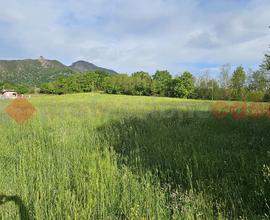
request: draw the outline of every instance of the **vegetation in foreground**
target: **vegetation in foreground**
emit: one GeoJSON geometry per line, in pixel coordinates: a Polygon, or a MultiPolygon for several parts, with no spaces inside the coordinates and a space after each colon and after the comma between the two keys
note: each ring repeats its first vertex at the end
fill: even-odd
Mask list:
{"type": "Polygon", "coordinates": [[[134,97],[91,94],[74,94],[61,96],[37,96],[30,100],[37,109],[36,115],[24,124],[19,125],[12,121],[3,111],[10,102],[5,100],[0,102],[1,117],[0,130],[1,134],[0,145],[1,149],[0,164],[0,213],[1,219],[17,219],[20,214],[23,219],[268,219],[270,215],[270,153],[269,118],[245,118],[236,120],[229,116],[222,119],[213,117],[210,112],[212,102],[149,97],[134,97]]]}

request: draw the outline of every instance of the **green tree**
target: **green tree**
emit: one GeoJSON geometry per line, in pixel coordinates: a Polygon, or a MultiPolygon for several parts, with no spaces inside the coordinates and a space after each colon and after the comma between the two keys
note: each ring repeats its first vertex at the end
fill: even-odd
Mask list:
{"type": "Polygon", "coordinates": [[[270,88],[268,88],[265,93],[263,99],[263,101],[269,102],[270,100],[270,88]]]}
{"type": "Polygon", "coordinates": [[[270,71],[270,55],[269,54],[265,54],[264,60],[263,61],[261,65],[260,66],[261,70],[268,71],[270,71]]]}
{"type": "Polygon", "coordinates": [[[19,93],[20,94],[25,94],[31,92],[33,89],[30,88],[30,86],[20,84],[15,86],[15,91],[19,93]]]}
{"type": "Polygon", "coordinates": [[[270,101],[270,54],[268,53],[269,54],[265,54],[262,64],[260,66],[260,71],[264,73],[266,80],[267,86],[266,84],[266,89],[264,97],[264,101],[270,101]]]}
{"type": "Polygon", "coordinates": [[[270,55],[268,54],[266,54],[262,63],[260,66],[260,71],[263,73],[266,80],[267,85],[266,85],[268,93],[269,93],[270,87],[270,55]]]}
{"type": "Polygon", "coordinates": [[[251,90],[255,91],[259,91],[264,92],[267,88],[267,81],[265,73],[263,71],[257,70],[259,71],[254,71],[251,76],[249,87],[251,90]]]}
{"type": "Polygon", "coordinates": [[[133,93],[135,93],[135,95],[151,95],[151,86],[152,80],[150,74],[146,72],[140,71],[141,72],[136,72],[132,74],[131,79],[132,81],[133,93]]]}
{"type": "Polygon", "coordinates": [[[102,90],[104,89],[103,86],[105,78],[108,77],[108,74],[101,71],[92,71],[84,74],[74,74],[70,76],[66,77],[61,77],[54,81],[49,83],[43,84],[41,85],[40,90],[41,93],[64,94],[66,93],[85,92],[89,92],[93,91],[102,90]]]}
{"type": "Polygon", "coordinates": [[[0,82],[0,90],[5,89],[10,90],[14,90],[18,93],[20,94],[31,93],[33,92],[34,88],[31,86],[23,84],[18,84],[7,82],[0,82]]]}
{"type": "Polygon", "coordinates": [[[126,74],[114,74],[116,75],[107,76],[104,80],[103,87],[106,93],[113,94],[132,94],[132,86],[130,77],[126,74]]]}
{"type": "Polygon", "coordinates": [[[152,90],[154,94],[162,96],[166,96],[168,93],[169,86],[171,82],[172,78],[171,74],[166,70],[162,71],[157,70],[153,77],[153,79],[152,90]]]}
{"type": "Polygon", "coordinates": [[[209,95],[209,87],[208,89],[209,75],[207,70],[205,73],[197,78],[196,77],[195,87],[194,98],[204,99],[208,99],[210,98],[209,95]]]}
{"type": "Polygon", "coordinates": [[[238,66],[234,72],[231,81],[231,87],[233,90],[233,96],[236,98],[241,98],[243,93],[243,91],[246,79],[246,74],[243,67],[242,66],[238,66]]]}
{"type": "Polygon", "coordinates": [[[265,58],[261,66],[261,69],[264,73],[266,80],[267,85],[266,86],[266,91],[264,97],[264,101],[270,101],[270,55],[266,54],[265,57],[265,58]]]}
{"type": "Polygon", "coordinates": [[[193,93],[195,88],[194,83],[194,79],[191,73],[189,72],[185,72],[179,77],[175,78],[175,85],[174,89],[175,93],[176,96],[182,98],[186,98],[190,97],[193,93]]]}
{"type": "Polygon", "coordinates": [[[41,84],[40,89],[40,93],[51,94],[56,94],[55,87],[54,83],[52,82],[47,83],[41,84]]]}

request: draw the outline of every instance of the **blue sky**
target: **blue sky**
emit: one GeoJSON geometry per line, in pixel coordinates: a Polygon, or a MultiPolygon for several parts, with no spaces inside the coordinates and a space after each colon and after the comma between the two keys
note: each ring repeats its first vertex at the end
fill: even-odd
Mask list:
{"type": "Polygon", "coordinates": [[[56,59],[68,65],[77,60],[86,60],[100,66],[110,68],[119,72],[128,73],[140,70],[144,70],[153,73],[158,69],[166,69],[174,74],[178,74],[185,70],[189,70],[198,75],[207,71],[215,75],[222,64],[230,63],[233,67],[239,65],[246,67],[257,68],[270,42],[270,31],[268,27],[270,23],[270,0],[264,0],[117,0],[45,0],[41,1],[35,0],[0,0],[1,5],[0,16],[0,59],[12,59],[35,58],[42,55],[49,59],[56,59]]]}

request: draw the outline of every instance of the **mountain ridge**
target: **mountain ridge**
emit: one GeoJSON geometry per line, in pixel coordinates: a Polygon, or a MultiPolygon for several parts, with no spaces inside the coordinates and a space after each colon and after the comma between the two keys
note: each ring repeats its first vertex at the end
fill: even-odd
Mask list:
{"type": "Polygon", "coordinates": [[[53,60],[47,59],[41,56],[37,59],[27,59],[5,60],[0,60],[0,82],[8,82],[21,84],[36,85],[40,85],[40,84],[56,80],[58,78],[64,76],[68,76],[79,72],[83,74],[84,72],[93,71],[97,70],[106,72],[110,74],[115,74],[116,72],[112,70],[100,67],[86,61],[75,61],[72,65],[68,66],[64,64],[57,60],[53,60]],[[85,67],[81,72],[81,66],[85,67]],[[83,65],[76,65],[78,62],[83,65]]]}
{"type": "Polygon", "coordinates": [[[83,72],[85,72],[93,70],[98,70],[110,73],[111,74],[116,74],[118,73],[113,70],[97,66],[94,64],[83,60],[79,60],[73,63],[69,67],[76,71],[83,72]]]}

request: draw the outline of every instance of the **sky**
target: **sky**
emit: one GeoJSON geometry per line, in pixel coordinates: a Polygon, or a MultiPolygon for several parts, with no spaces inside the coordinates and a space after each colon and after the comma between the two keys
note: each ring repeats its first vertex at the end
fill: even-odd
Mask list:
{"type": "Polygon", "coordinates": [[[187,70],[196,75],[201,74],[207,71],[211,74],[217,74],[221,65],[229,63],[234,67],[241,64],[246,68],[256,69],[267,51],[270,43],[270,0],[0,0],[0,59],[14,59],[37,58],[41,55],[48,59],[56,59],[68,65],[78,60],[85,60],[100,66],[112,69],[121,73],[130,73],[143,70],[152,74],[157,70],[168,70],[175,75],[187,70]]]}

